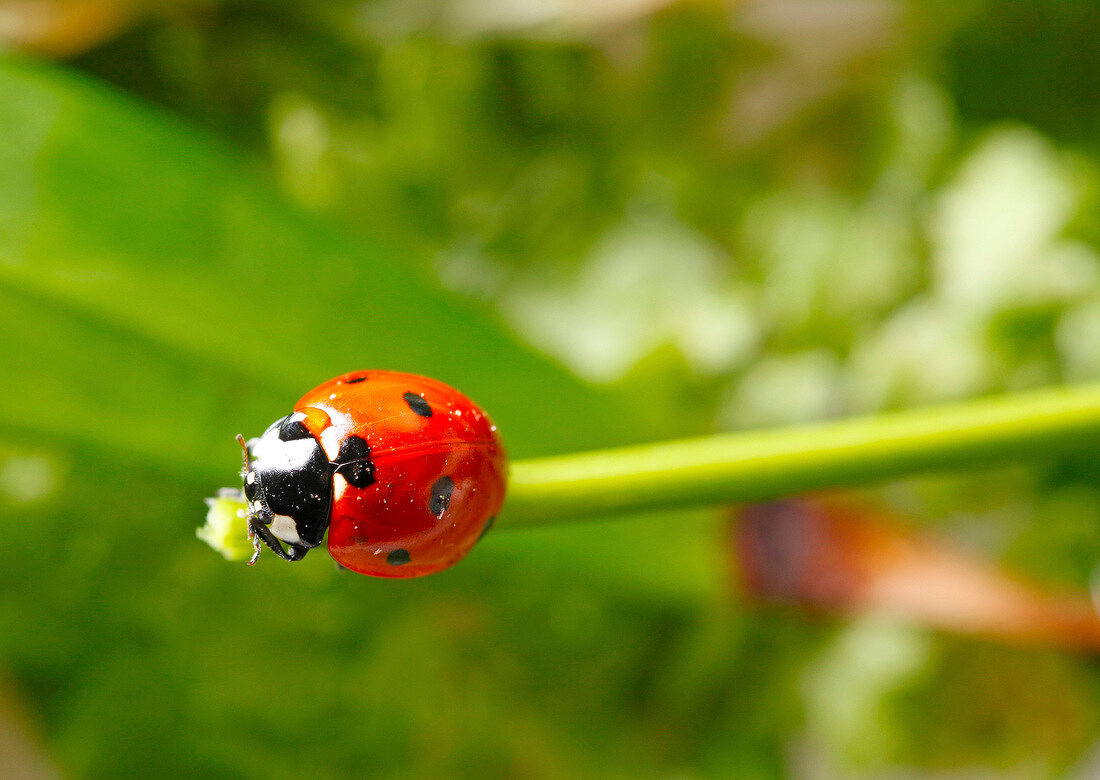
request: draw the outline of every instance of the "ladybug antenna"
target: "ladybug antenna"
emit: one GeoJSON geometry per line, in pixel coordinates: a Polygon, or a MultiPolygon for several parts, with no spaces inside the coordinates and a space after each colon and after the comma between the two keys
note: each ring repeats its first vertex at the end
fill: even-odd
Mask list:
{"type": "Polygon", "coordinates": [[[243,461],[244,471],[247,472],[250,468],[250,455],[246,441],[242,434],[237,434],[236,439],[242,448],[243,452],[243,461]]]}

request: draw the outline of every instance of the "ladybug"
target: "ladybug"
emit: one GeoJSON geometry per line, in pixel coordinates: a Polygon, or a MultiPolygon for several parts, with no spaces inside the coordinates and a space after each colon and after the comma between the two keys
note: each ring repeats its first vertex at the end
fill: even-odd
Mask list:
{"type": "Polygon", "coordinates": [[[328,534],[327,549],[340,566],[367,575],[398,578],[420,576],[443,570],[460,560],[491,526],[505,496],[506,455],[495,425],[475,403],[455,389],[428,377],[387,371],[359,371],[339,376],[307,392],[296,404],[292,413],[274,422],[256,439],[237,438],[245,449],[243,479],[254,565],[263,543],[284,560],[299,561],[328,534]]]}

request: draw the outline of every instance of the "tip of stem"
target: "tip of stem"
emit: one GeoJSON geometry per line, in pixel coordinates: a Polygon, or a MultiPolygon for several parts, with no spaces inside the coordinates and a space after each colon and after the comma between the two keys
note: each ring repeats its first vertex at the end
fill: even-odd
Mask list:
{"type": "Polygon", "coordinates": [[[196,536],[231,561],[246,560],[252,555],[252,545],[248,538],[246,503],[243,493],[239,489],[222,487],[214,497],[204,499],[208,507],[205,524],[196,530],[196,536]]]}

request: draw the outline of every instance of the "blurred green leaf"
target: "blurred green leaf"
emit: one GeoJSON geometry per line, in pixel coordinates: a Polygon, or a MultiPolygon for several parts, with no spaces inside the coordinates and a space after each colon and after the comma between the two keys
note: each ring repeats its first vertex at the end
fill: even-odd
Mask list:
{"type": "MultiPolygon", "coordinates": [[[[712,515],[662,515],[644,521],[490,537],[462,567],[403,587],[339,573],[320,553],[294,567],[265,564],[253,570],[224,562],[193,537],[205,494],[235,478],[239,460],[233,433],[259,431],[310,386],[341,371],[371,366],[428,373],[463,388],[492,412],[514,457],[641,439],[654,434],[624,398],[590,389],[507,335],[483,311],[458,301],[412,270],[413,249],[357,238],[283,204],[221,144],[173,119],[69,73],[25,60],[0,60],[0,236],[0,392],[10,412],[0,424],[0,529],[13,540],[0,559],[0,654],[35,701],[63,769],[79,776],[138,776],[151,765],[176,776],[288,776],[299,771],[285,758],[320,749],[310,767],[321,775],[407,776],[409,771],[450,776],[459,765],[497,776],[555,767],[564,775],[594,761],[602,735],[620,733],[623,715],[609,710],[589,729],[583,715],[646,655],[642,644],[619,645],[618,636],[644,637],[648,615],[714,597],[725,561],[712,515]],[[494,728],[518,689],[535,690],[570,657],[593,696],[569,698],[516,716],[512,732],[494,728]],[[481,635],[512,638],[506,648],[483,643],[481,635]],[[545,632],[561,633],[544,652],[545,632]]],[[[615,759],[627,765],[639,761],[625,743],[615,759]]]]}
{"type": "Polygon", "coordinates": [[[5,332],[19,335],[0,344],[6,370],[0,378],[0,393],[23,398],[16,428],[84,439],[207,476],[217,471],[237,429],[256,430],[290,406],[300,393],[329,376],[359,367],[383,367],[429,374],[462,388],[493,413],[514,457],[645,437],[619,399],[594,393],[502,333],[484,313],[454,299],[408,268],[403,259],[415,250],[354,239],[329,224],[300,215],[258,185],[219,143],[99,87],[25,62],[5,60],[0,68],[0,123],[7,141],[0,146],[0,290],[5,332]]]}

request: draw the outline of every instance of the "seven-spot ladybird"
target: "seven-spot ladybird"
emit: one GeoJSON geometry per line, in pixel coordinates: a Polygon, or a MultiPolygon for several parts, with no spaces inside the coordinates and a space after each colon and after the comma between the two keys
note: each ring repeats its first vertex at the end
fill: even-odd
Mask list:
{"type": "Polygon", "coordinates": [[[329,552],[339,565],[362,574],[386,577],[413,577],[437,572],[459,561],[491,526],[504,498],[506,477],[505,453],[495,426],[477,405],[453,388],[427,377],[387,371],[360,371],[339,376],[306,393],[295,406],[293,413],[274,422],[260,437],[241,442],[245,449],[244,486],[254,564],[260,553],[260,541],[287,561],[301,560],[309,549],[320,545],[327,529],[329,552]]]}

